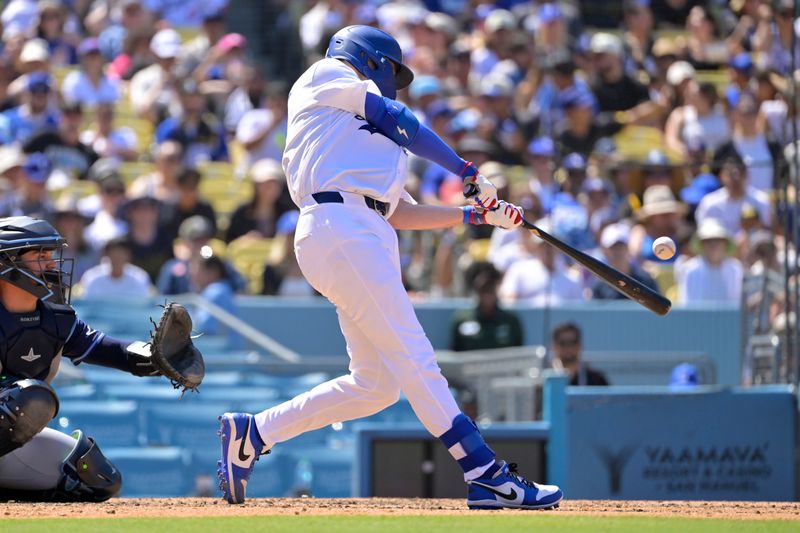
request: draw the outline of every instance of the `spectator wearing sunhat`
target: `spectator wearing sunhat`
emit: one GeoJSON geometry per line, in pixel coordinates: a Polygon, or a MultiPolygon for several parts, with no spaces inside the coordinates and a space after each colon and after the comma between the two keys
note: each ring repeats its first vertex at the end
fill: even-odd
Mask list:
{"type": "Polygon", "coordinates": [[[737,259],[728,256],[728,250],[731,246],[731,235],[723,224],[715,218],[705,218],[700,222],[696,235],[703,253],[685,262],[678,277],[678,301],[683,304],[706,303],[729,303],[736,304],[740,302],[742,286],[743,267],[737,259]]]}
{"type": "Polygon", "coordinates": [[[652,249],[653,241],[662,236],[667,236],[676,240],[677,236],[682,225],[682,218],[687,212],[686,205],[677,201],[669,186],[662,184],[657,184],[647,188],[643,195],[643,203],[640,209],[636,212],[637,224],[632,228],[629,240],[629,250],[632,257],[637,261],[649,261],[657,264],[674,263],[679,254],[668,260],[662,260],[656,257],[652,249]]]}
{"type": "Polygon", "coordinates": [[[50,73],[52,67],[51,63],[51,59],[47,43],[44,39],[37,38],[33,38],[26,41],[20,51],[17,61],[17,70],[23,74],[11,83],[9,89],[10,95],[18,95],[25,87],[27,79],[27,74],[35,72],[41,72],[50,73]]]}
{"type": "Polygon", "coordinates": [[[737,234],[741,226],[740,213],[744,204],[748,204],[754,207],[757,211],[764,227],[770,227],[771,219],[771,210],[767,194],[757,189],[749,184],[747,167],[739,157],[732,155],[723,160],[719,175],[723,187],[704,196],[697,208],[694,216],[699,224],[707,218],[713,218],[721,222],[728,232],[732,235],[737,234]]]}
{"type": "Polygon", "coordinates": [[[131,80],[129,91],[130,99],[134,109],[140,116],[148,118],[157,123],[163,118],[165,112],[170,109],[179,109],[180,103],[174,70],[176,60],[181,50],[182,42],[180,35],[173,29],[167,28],[159,31],[151,38],[149,47],[154,59],[153,64],[137,72],[131,80]]]}
{"type": "MultiPolygon", "coordinates": [[[[632,259],[629,252],[630,227],[624,223],[618,222],[607,225],[603,230],[600,237],[600,243],[604,258],[609,265],[629,276],[655,291],[659,290],[655,280],[632,259]]],[[[592,298],[610,300],[623,300],[627,298],[601,280],[594,280],[592,287],[592,298]]]]}
{"type": "Polygon", "coordinates": [[[49,197],[47,184],[52,168],[48,159],[44,154],[34,153],[27,156],[22,167],[24,178],[17,192],[9,203],[7,216],[30,216],[36,218],[50,219],[54,211],[54,207],[49,197]]]}
{"type": "Polygon", "coordinates": [[[271,238],[275,236],[277,221],[284,212],[295,209],[288,196],[286,188],[286,179],[282,168],[277,160],[264,159],[255,163],[248,173],[254,183],[254,195],[252,199],[239,206],[232,215],[225,237],[226,242],[230,242],[240,237],[247,236],[257,238],[271,238]]]}
{"type": "Polygon", "coordinates": [[[73,194],[66,193],[61,195],[56,202],[52,220],[54,226],[59,233],[67,242],[68,246],[63,252],[64,258],[73,260],[73,279],[80,280],[85,272],[99,263],[100,255],[86,240],[84,235],[87,224],[91,222],[91,218],[85,216],[79,209],[79,198],[73,194]]]}
{"type": "Polygon", "coordinates": [[[7,110],[0,115],[0,144],[7,144],[16,143],[21,145],[36,132],[43,129],[56,128],[58,123],[58,112],[51,107],[49,101],[52,85],[50,75],[44,72],[34,72],[26,75],[26,87],[21,96],[21,105],[7,110]]]}
{"type": "Polygon", "coordinates": [[[102,103],[116,103],[120,97],[119,93],[118,82],[109,78],[104,71],[104,59],[100,51],[98,39],[92,37],[83,40],[77,49],[81,62],[81,69],[70,72],[63,81],[61,90],[63,98],[67,101],[78,103],[90,107],[94,107],[102,103]]]}

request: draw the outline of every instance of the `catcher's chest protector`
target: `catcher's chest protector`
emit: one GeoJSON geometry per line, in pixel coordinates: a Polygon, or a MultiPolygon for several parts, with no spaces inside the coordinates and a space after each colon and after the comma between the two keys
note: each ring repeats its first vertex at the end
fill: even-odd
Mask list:
{"type": "Polygon", "coordinates": [[[13,315],[0,306],[0,375],[15,379],[27,378],[45,380],[55,374],[57,361],[76,321],[75,311],[67,305],[52,304],[40,301],[38,305],[38,320],[35,314],[27,314],[20,316],[13,315]]]}

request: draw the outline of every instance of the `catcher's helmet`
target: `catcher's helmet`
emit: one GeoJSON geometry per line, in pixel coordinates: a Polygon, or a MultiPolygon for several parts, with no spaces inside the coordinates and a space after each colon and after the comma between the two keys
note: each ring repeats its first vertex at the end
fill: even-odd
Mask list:
{"type": "Polygon", "coordinates": [[[396,90],[407,87],[412,81],[414,76],[411,70],[402,63],[402,50],[396,40],[389,34],[381,30],[370,26],[360,25],[352,25],[341,29],[332,36],[325,57],[347,60],[362,74],[376,83],[383,96],[393,99],[396,98],[396,90]],[[397,74],[393,71],[392,62],[397,66],[397,74]]]}
{"type": "Polygon", "coordinates": [[[49,222],[25,216],[0,218],[0,279],[16,286],[44,300],[56,303],[68,303],[72,280],[73,259],[64,259],[63,252],[67,245],[65,240],[49,222]],[[30,251],[54,251],[53,260],[56,264],[55,269],[46,269],[43,264],[37,271],[21,260],[21,255],[30,251]]]}

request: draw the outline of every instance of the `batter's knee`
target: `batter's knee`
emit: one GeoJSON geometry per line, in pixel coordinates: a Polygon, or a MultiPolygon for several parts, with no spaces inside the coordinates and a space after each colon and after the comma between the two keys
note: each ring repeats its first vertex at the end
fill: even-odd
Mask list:
{"type": "Polygon", "coordinates": [[[399,385],[395,379],[387,372],[376,376],[369,373],[359,372],[351,372],[351,377],[361,397],[387,406],[397,402],[399,398],[401,390],[399,385]]]}
{"type": "Polygon", "coordinates": [[[11,386],[0,391],[0,457],[22,446],[28,442],[37,434],[42,431],[55,416],[59,409],[59,402],[55,392],[45,381],[26,379],[15,382],[11,386]]]}

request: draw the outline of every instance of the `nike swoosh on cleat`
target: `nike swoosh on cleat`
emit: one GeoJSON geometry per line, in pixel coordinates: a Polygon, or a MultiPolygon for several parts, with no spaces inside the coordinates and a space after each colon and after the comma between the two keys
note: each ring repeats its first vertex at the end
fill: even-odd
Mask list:
{"type": "Polygon", "coordinates": [[[510,492],[507,494],[497,490],[490,486],[480,483],[472,481],[473,484],[484,488],[497,495],[505,499],[510,500],[514,500],[518,497],[516,491],[512,488],[510,488],[510,492]]]}
{"type": "Polygon", "coordinates": [[[245,446],[249,433],[250,425],[250,421],[248,420],[243,438],[241,442],[238,454],[239,461],[247,461],[251,456],[245,454],[245,446]]]}

